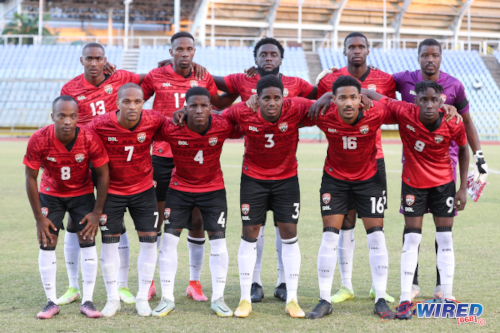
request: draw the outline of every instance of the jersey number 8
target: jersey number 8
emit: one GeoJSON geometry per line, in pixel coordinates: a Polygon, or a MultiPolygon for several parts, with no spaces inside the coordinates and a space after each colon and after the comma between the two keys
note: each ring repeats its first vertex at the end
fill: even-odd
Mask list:
{"type": "Polygon", "coordinates": [[[69,180],[71,176],[70,173],[70,167],[62,167],[61,170],[61,179],[64,180],[69,180]]]}

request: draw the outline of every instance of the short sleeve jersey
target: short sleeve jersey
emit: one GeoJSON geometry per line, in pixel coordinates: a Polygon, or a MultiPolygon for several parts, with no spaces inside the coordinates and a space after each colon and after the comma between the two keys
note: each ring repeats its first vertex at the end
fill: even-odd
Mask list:
{"type": "Polygon", "coordinates": [[[152,161],[150,151],[154,136],[158,130],[165,122],[167,118],[152,110],[143,110],[138,125],[131,130],[123,127],[118,123],[117,115],[117,111],[113,111],[95,119],[87,125],[89,129],[97,133],[101,139],[105,147],[109,157],[110,183],[108,192],[117,195],[132,195],[145,191],[153,186],[153,174],[152,161]]]}
{"type": "Polygon", "coordinates": [[[82,127],[77,127],[77,135],[71,147],[71,143],[66,147],[56,138],[55,133],[54,125],[49,125],[35,132],[31,137],[29,141],[27,151],[24,157],[23,164],[32,169],[38,170],[39,168],[43,168],[40,184],[39,192],[56,197],[75,197],[94,192],[89,166],[90,162],[96,167],[100,167],[108,162],[108,156],[101,140],[98,136],[82,127]]]}
{"type": "MultiPolygon", "coordinates": [[[[203,79],[197,80],[193,71],[188,78],[186,78],[176,73],[171,65],[151,70],[146,76],[141,86],[144,92],[145,101],[155,95],[153,109],[158,112],[167,117],[171,117],[175,111],[181,109],[185,103],[185,94],[190,88],[199,86],[207,89],[212,97],[218,90],[212,76],[208,72],[203,79]]],[[[156,140],[153,144],[153,155],[172,158],[172,154],[171,149],[168,143],[156,140]]]]}
{"type": "Polygon", "coordinates": [[[467,144],[467,139],[463,122],[458,124],[454,121],[447,122],[443,120],[444,114],[440,112],[440,117],[434,126],[429,129],[422,124],[419,119],[419,110],[416,105],[409,103],[386,99],[384,102],[392,112],[398,123],[400,135],[402,139],[405,161],[403,168],[402,180],[407,184],[416,188],[430,188],[440,186],[455,180],[452,173],[452,165],[449,154],[449,147],[453,139],[460,146],[467,144]]]}
{"type": "MultiPolygon", "coordinates": [[[[240,95],[242,101],[245,102],[253,95],[257,94],[257,82],[262,78],[258,75],[248,78],[246,74],[239,73],[235,74],[231,74],[224,77],[226,85],[230,93],[236,93],[240,95]]],[[[296,77],[286,76],[280,73],[280,77],[284,87],[283,98],[306,97],[310,94],[313,89],[312,85],[303,79],[296,77]]]]}
{"type": "Polygon", "coordinates": [[[224,141],[229,138],[240,138],[243,134],[239,126],[233,124],[221,116],[215,115],[211,115],[208,131],[202,135],[192,131],[186,126],[176,126],[169,119],[153,139],[168,142],[171,146],[175,168],[172,174],[170,185],[173,189],[185,192],[195,193],[210,192],[225,188],[220,162],[220,157],[224,141]]]}
{"type": "Polygon", "coordinates": [[[382,124],[389,124],[395,122],[389,109],[381,103],[374,101],[374,107],[363,113],[360,108],[357,121],[353,124],[348,124],[343,121],[338,113],[336,105],[332,103],[324,116],[320,115],[317,120],[306,118],[302,124],[310,126],[317,125],[325,134],[329,144],[324,169],[330,176],[336,179],[348,181],[361,181],[369,179],[374,176],[377,171],[376,155],[377,151],[375,144],[378,130],[382,124]]]}
{"type": "MultiPolygon", "coordinates": [[[[362,88],[374,91],[390,98],[395,98],[396,87],[396,83],[391,75],[380,70],[368,68],[367,72],[362,77],[358,79],[362,88]]],[[[333,83],[341,76],[346,75],[352,76],[348,71],[346,66],[337,71],[327,75],[323,78],[321,80],[318,85],[318,93],[317,95],[318,99],[327,92],[331,92],[333,83]]],[[[377,150],[376,158],[379,159],[384,157],[381,139],[381,131],[379,128],[376,142],[377,150]]]]}
{"type": "Polygon", "coordinates": [[[84,74],[79,75],[64,85],[61,91],[61,95],[68,95],[72,97],[77,101],[79,109],[79,117],[78,124],[84,125],[88,123],[96,117],[117,109],[117,93],[119,88],[126,83],[134,83],[139,84],[140,80],[140,75],[123,70],[119,70],[110,76],[97,87],[92,85],[85,79],[84,74]]]}
{"type": "Polygon", "coordinates": [[[297,165],[296,152],[299,139],[299,135],[298,131],[299,125],[306,116],[307,112],[313,101],[302,98],[284,99],[280,117],[275,123],[270,123],[262,118],[260,111],[255,112],[247,107],[244,102],[239,103],[224,111],[223,116],[230,120],[232,123],[240,125],[247,139],[246,142],[242,173],[255,179],[264,180],[280,180],[290,178],[297,175],[297,165]]]}

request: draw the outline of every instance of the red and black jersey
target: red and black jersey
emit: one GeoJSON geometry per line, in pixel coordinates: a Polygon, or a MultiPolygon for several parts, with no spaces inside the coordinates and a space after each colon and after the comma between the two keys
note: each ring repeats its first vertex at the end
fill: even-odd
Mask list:
{"type": "MultiPolygon", "coordinates": [[[[145,101],[155,95],[153,106],[154,110],[159,112],[166,117],[171,117],[175,111],[181,109],[185,103],[185,95],[188,90],[193,87],[204,87],[209,91],[211,96],[215,95],[218,90],[212,76],[208,72],[203,79],[197,80],[193,71],[188,78],[186,78],[176,73],[171,65],[151,70],[145,78],[141,86],[144,92],[145,101]]],[[[153,155],[171,158],[172,154],[171,149],[168,143],[156,140],[153,144],[153,155]]]]}
{"type": "Polygon", "coordinates": [[[335,104],[331,103],[330,107],[324,116],[320,115],[317,120],[306,117],[302,123],[307,126],[317,125],[325,134],[329,143],[324,170],[331,176],[336,179],[348,181],[359,181],[366,180],[374,176],[377,171],[376,155],[377,151],[375,144],[378,130],[382,124],[389,124],[395,122],[391,112],[384,104],[374,101],[374,107],[363,113],[360,109],[357,121],[352,125],[345,123],[340,117],[335,104]]]}
{"type": "MultiPolygon", "coordinates": [[[[224,77],[226,85],[230,93],[238,93],[240,96],[242,101],[245,102],[253,95],[257,94],[257,82],[262,78],[258,75],[248,78],[245,74],[241,74],[231,74],[224,77]]],[[[312,85],[303,79],[296,77],[286,76],[280,73],[280,78],[284,87],[283,98],[306,97],[310,94],[313,89],[312,85]]]]}
{"type": "Polygon", "coordinates": [[[170,183],[170,187],[176,190],[187,192],[199,193],[216,191],[224,188],[223,176],[220,163],[220,157],[224,141],[229,138],[239,138],[244,134],[239,126],[233,124],[221,116],[215,115],[210,115],[209,126],[203,135],[189,130],[188,126],[176,126],[169,119],[159,132],[154,137],[155,140],[168,142],[171,147],[175,166],[170,183]]]}
{"type": "Polygon", "coordinates": [[[77,127],[75,139],[66,147],[56,138],[55,133],[54,124],[42,128],[34,133],[31,137],[29,141],[26,154],[24,157],[23,164],[32,169],[38,170],[42,166],[43,172],[40,183],[40,192],[49,195],[59,197],[75,197],[94,192],[89,165],[91,161],[94,167],[100,167],[108,162],[108,156],[101,140],[98,136],[82,127],[77,127]]]}
{"type": "Polygon", "coordinates": [[[123,70],[119,70],[108,77],[97,87],[91,84],[85,79],[84,74],[79,75],[64,85],[61,91],[61,95],[67,95],[71,96],[78,102],[79,114],[78,124],[84,125],[88,123],[94,118],[98,116],[117,109],[117,93],[119,88],[126,83],[134,83],[139,84],[140,80],[140,75],[123,70]]]}
{"type": "Polygon", "coordinates": [[[89,129],[97,133],[101,139],[105,147],[109,157],[110,183],[108,192],[112,194],[121,195],[131,195],[145,191],[153,186],[153,174],[152,161],[150,151],[154,136],[167,119],[153,110],[142,110],[140,121],[134,128],[128,129],[123,127],[118,123],[117,116],[117,111],[113,111],[95,119],[87,125],[89,129]]]}
{"type": "Polygon", "coordinates": [[[440,186],[448,183],[454,180],[453,173],[452,161],[449,154],[449,149],[451,141],[455,141],[460,147],[467,143],[467,138],[463,122],[456,124],[455,120],[447,122],[444,119],[444,113],[440,113],[439,118],[435,125],[429,129],[422,124],[419,119],[419,110],[417,106],[413,104],[396,100],[382,99],[381,101],[391,110],[399,125],[399,130],[403,145],[404,159],[402,179],[407,184],[415,188],[430,188],[440,186]]]}
{"type": "Polygon", "coordinates": [[[284,99],[280,117],[275,123],[268,122],[262,118],[260,111],[255,112],[246,106],[244,102],[239,103],[224,111],[223,116],[230,120],[233,124],[239,124],[246,136],[246,142],[243,166],[243,173],[248,176],[256,179],[267,180],[277,180],[286,179],[297,175],[297,165],[296,152],[299,139],[299,135],[298,131],[299,125],[305,117],[309,108],[314,102],[303,98],[284,99]]]}
{"type": "MultiPolygon", "coordinates": [[[[372,69],[368,68],[367,72],[362,77],[358,79],[362,88],[374,91],[390,98],[396,98],[395,94],[396,90],[396,82],[392,76],[392,75],[376,69],[372,69]]],[[[322,78],[318,85],[318,90],[317,97],[318,99],[327,92],[332,92],[332,86],[338,77],[345,75],[353,76],[348,71],[346,66],[322,78]]],[[[381,140],[381,130],[379,129],[376,143],[377,147],[377,154],[376,159],[384,158],[381,140]]]]}

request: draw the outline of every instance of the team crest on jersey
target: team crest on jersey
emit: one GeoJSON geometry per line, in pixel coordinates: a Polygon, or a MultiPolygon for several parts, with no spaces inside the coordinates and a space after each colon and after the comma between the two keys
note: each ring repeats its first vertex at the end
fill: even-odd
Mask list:
{"type": "Polygon", "coordinates": [[[210,142],[208,143],[212,146],[215,146],[216,145],[218,141],[218,137],[210,137],[208,142],[210,142]]]}
{"type": "Polygon", "coordinates": [[[279,124],[278,127],[281,132],[286,132],[288,128],[288,124],[287,122],[283,122],[279,124]]]}
{"type": "Polygon", "coordinates": [[[251,89],[251,93],[254,94],[258,93],[257,92],[257,90],[255,89],[251,89]]]}
{"type": "Polygon", "coordinates": [[[48,208],[46,207],[42,207],[41,209],[42,215],[43,217],[47,217],[49,212],[48,208]]]}
{"type": "Polygon", "coordinates": [[[144,132],[139,133],[137,135],[137,140],[140,142],[138,143],[142,143],[144,142],[146,138],[146,133],[144,132]]]}
{"type": "Polygon", "coordinates": [[[443,136],[440,135],[436,135],[435,138],[436,143],[441,143],[443,140],[443,136]]]}
{"type": "Polygon", "coordinates": [[[324,193],[322,196],[322,200],[325,205],[329,203],[331,199],[331,195],[328,193],[324,193]]]}
{"type": "Polygon", "coordinates": [[[248,204],[242,204],[241,209],[242,213],[245,215],[247,215],[249,213],[250,209],[250,205],[248,204]]]}
{"type": "Polygon", "coordinates": [[[369,126],[367,125],[362,126],[360,128],[360,132],[363,134],[367,134],[369,131],[369,126]]]}
{"type": "Polygon", "coordinates": [[[152,183],[155,189],[157,186],[157,181],[153,180],[152,183]]]}
{"type": "Polygon", "coordinates": [[[75,156],[75,160],[79,163],[83,162],[85,158],[85,155],[83,154],[76,154],[75,156]]]}
{"type": "Polygon", "coordinates": [[[106,214],[102,214],[100,217],[100,220],[99,221],[101,226],[105,225],[107,222],[107,216],[106,214]]]}
{"type": "Polygon", "coordinates": [[[375,92],[376,92],[376,85],[374,84],[369,84],[368,86],[368,90],[375,92]]]}
{"type": "Polygon", "coordinates": [[[190,83],[191,87],[198,87],[198,82],[195,80],[191,80],[190,83]]]}
{"type": "Polygon", "coordinates": [[[412,206],[414,204],[415,200],[415,196],[413,195],[406,195],[406,203],[408,206],[412,206]]]}
{"type": "Polygon", "coordinates": [[[441,93],[440,98],[443,104],[444,103],[445,103],[447,98],[448,97],[444,94],[442,94],[441,93]]]}
{"type": "Polygon", "coordinates": [[[111,94],[113,91],[113,86],[110,84],[109,84],[104,87],[104,91],[109,94],[111,94]]]}
{"type": "Polygon", "coordinates": [[[164,211],[164,220],[166,220],[170,217],[171,211],[171,209],[169,208],[165,208],[164,211]]]}
{"type": "Polygon", "coordinates": [[[288,89],[286,88],[284,88],[283,93],[283,97],[287,97],[289,93],[288,89]]]}

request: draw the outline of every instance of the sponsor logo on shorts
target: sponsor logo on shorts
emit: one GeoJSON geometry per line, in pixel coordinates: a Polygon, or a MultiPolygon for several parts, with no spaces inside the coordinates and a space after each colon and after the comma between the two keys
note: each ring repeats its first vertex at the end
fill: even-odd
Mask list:
{"type": "Polygon", "coordinates": [[[322,211],[331,211],[331,207],[328,205],[324,206],[322,206],[322,211]]]}
{"type": "Polygon", "coordinates": [[[190,83],[191,87],[198,87],[198,82],[195,80],[191,80],[190,83]]]}
{"type": "Polygon", "coordinates": [[[113,86],[110,84],[109,84],[104,87],[104,91],[109,94],[111,94],[113,91],[113,86]]]}
{"type": "Polygon", "coordinates": [[[164,211],[164,220],[168,220],[169,217],[171,213],[171,209],[169,208],[165,208],[164,211]]]}
{"type": "Polygon", "coordinates": [[[435,138],[436,143],[441,143],[443,140],[443,136],[440,135],[436,135],[435,138]]]}
{"type": "Polygon", "coordinates": [[[109,229],[105,226],[101,226],[99,227],[101,231],[108,231],[109,229]]]}
{"type": "Polygon", "coordinates": [[[47,160],[52,162],[56,162],[56,159],[52,157],[47,157],[47,160]]]}
{"type": "Polygon", "coordinates": [[[367,134],[369,131],[369,126],[367,125],[362,126],[360,128],[360,132],[363,134],[367,134]]]}
{"type": "Polygon", "coordinates": [[[368,90],[376,92],[376,85],[374,84],[369,84],[368,86],[368,90]]]}
{"type": "Polygon", "coordinates": [[[322,200],[325,205],[329,203],[331,199],[331,195],[328,193],[324,193],[322,196],[322,200]]]}
{"type": "Polygon", "coordinates": [[[414,210],[412,207],[405,207],[404,210],[406,212],[412,212],[413,214],[414,210]]]}
{"type": "Polygon", "coordinates": [[[406,195],[406,203],[408,206],[412,206],[414,204],[415,200],[415,196],[413,195],[406,195]]]}
{"type": "Polygon", "coordinates": [[[75,156],[75,160],[79,163],[83,162],[85,158],[85,155],[83,154],[76,154],[75,156]]]}
{"type": "Polygon", "coordinates": [[[248,204],[242,204],[241,206],[241,210],[244,215],[247,215],[249,213],[250,209],[250,205],[248,204]]]}
{"type": "Polygon", "coordinates": [[[283,122],[284,123],[280,123],[278,126],[279,130],[282,132],[286,132],[288,128],[288,124],[287,122],[283,122]]]}
{"type": "Polygon", "coordinates": [[[42,215],[43,217],[47,217],[49,212],[48,208],[46,207],[42,207],[41,209],[42,215]]]}
{"type": "Polygon", "coordinates": [[[209,141],[208,141],[211,146],[215,146],[216,145],[218,141],[218,137],[213,137],[209,138],[209,141]]]}
{"type": "Polygon", "coordinates": [[[146,138],[146,133],[144,132],[139,133],[137,135],[137,139],[139,143],[143,143],[144,142],[146,138]]]}
{"type": "Polygon", "coordinates": [[[101,226],[105,225],[107,222],[107,216],[106,214],[102,214],[100,217],[100,220],[99,221],[101,226]]]}
{"type": "Polygon", "coordinates": [[[79,101],[87,99],[86,96],[82,95],[80,96],[78,96],[77,99],[79,101]]]}
{"type": "Polygon", "coordinates": [[[284,88],[283,95],[283,97],[287,97],[289,93],[288,89],[286,88],[284,88]]]}
{"type": "Polygon", "coordinates": [[[444,103],[445,103],[447,98],[448,97],[444,94],[442,94],[441,93],[440,98],[443,104],[444,103]]]}

